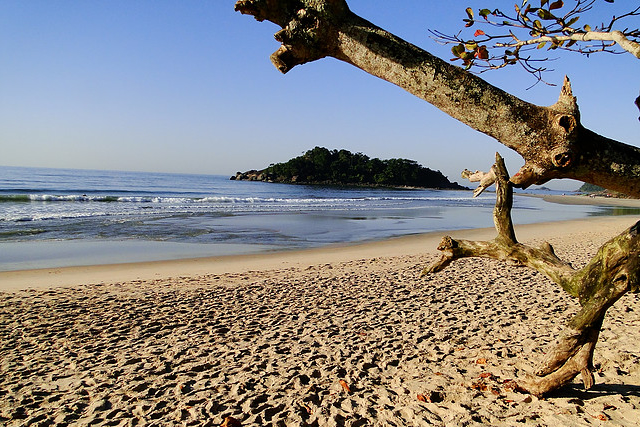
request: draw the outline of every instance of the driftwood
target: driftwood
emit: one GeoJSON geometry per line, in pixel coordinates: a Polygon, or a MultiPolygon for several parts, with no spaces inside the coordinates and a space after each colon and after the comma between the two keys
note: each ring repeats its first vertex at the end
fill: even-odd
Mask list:
{"type": "Polygon", "coordinates": [[[476,173],[475,178],[491,176],[495,177],[497,199],[494,211],[494,221],[498,236],[490,241],[455,240],[448,236],[443,238],[438,248],[443,254],[441,259],[423,271],[423,275],[437,273],[457,259],[468,257],[484,257],[511,261],[534,269],[544,274],[571,295],[578,298],[581,308],[571,320],[553,348],[535,373],[539,376],[518,381],[519,388],[535,395],[541,395],[565,385],[581,373],[585,388],[589,389],[594,383],[592,360],[595,347],[606,311],[622,296],[629,291],[638,293],[640,286],[639,276],[640,248],[640,221],[602,246],[596,256],[582,269],[576,270],[568,263],[557,257],[551,245],[546,243],[540,248],[535,248],[519,243],[516,238],[511,216],[513,190],[502,157],[496,154],[496,161],[489,174],[476,173]]]}

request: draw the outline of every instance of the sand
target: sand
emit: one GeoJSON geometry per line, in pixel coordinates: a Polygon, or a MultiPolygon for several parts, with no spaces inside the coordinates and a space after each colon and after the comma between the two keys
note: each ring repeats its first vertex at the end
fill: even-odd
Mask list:
{"type": "MultiPolygon", "coordinates": [[[[353,246],[264,255],[1,273],[0,312],[0,425],[219,426],[230,416],[244,426],[478,426],[482,425],[583,426],[640,426],[640,303],[636,295],[626,295],[608,313],[595,355],[596,385],[586,393],[578,381],[543,400],[511,390],[508,380],[528,373],[577,307],[576,301],[536,272],[491,260],[475,259],[462,260],[437,275],[421,279],[420,270],[438,257],[434,249],[442,232],[353,246]]],[[[587,220],[523,226],[515,229],[520,240],[534,245],[549,240],[560,256],[581,267],[599,245],[635,222],[634,217],[600,217],[587,220]]],[[[493,230],[468,230],[454,233],[469,238],[492,238],[493,230]]]]}

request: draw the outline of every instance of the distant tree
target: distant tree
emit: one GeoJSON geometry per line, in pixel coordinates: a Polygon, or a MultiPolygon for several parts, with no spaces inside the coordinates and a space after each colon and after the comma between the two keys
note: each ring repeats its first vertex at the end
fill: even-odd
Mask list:
{"type": "MultiPolygon", "coordinates": [[[[537,106],[522,100],[490,84],[468,71],[475,65],[497,68],[520,63],[533,74],[542,72],[525,53],[529,46],[556,49],[577,49],[585,54],[619,48],[640,58],[639,29],[615,29],[621,20],[638,16],[638,7],[600,26],[576,26],[581,14],[602,1],[594,0],[574,0],[567,13],[559,13],[565,6],[563,0],[539,0],[539,7],[525,0],[512,17],[498,10],[480,9],[477,16],[472,9],[467,9],[466,25],[470,27],[481,22],[508,30],[502,35],[476,30],[473,38],[451,37],[455,62],[445,61],[385,31],[351,12],[345,0],[239,0],[235,10],[277,23],[282,29],[274,35],[282,44],[270,59],[283,74],[297,65],[330,56],[351,64],[371,74],[393,83],[434,105],[452,117],[493,138],[519,153],[525,160],[524,166],[510,178],[500,156],[488,173],[464,173],[470,178],[480,181],[479,191],[496,182],[497,198],[494,216],[498,236],[490,242],[471,242],[444,237],[440,247],[445,254],[439,262],[426,269],[424,273],[433,273],[443,269],[457,258],[469,256],[482,256],[514,261],[539,270],[580,301],[581,309],[571,321],[533,379],[518,380],[518,386],[534,394],[541,395],[562,386],[581,373],[586,389],[594,385],[592,357],[606,311],[626,292],[640,292],[640,222],[605,244],[587,266],[580,270],[559,259],[549,244],[537,249],[517,243],[511,220],[512,186],[525,188],[533,184],[543,184],[553,178],[572,178],[640,198],[640,149],[599,135],[582,125],[578,106],[567,77],[557,102],[549,107],[537,106]],[[524,30],[524,36],[515,35],[517,29],[524,30]],[[486,43],[498,41],[493,48],[486,43]]],[[[640,97],[635,103],[640,108],[640,97]]]]}
{"type": "Polygon", "coordinates": [[[412,186],[416,187],[462,189],[459,185],[451,183],[441,172],[432,170],[420,165],[416,161],[404,159],[396,159],[382,160],[375,158],[371,159],[362,153],[352,153],[347,150],[329,150],[323,147],[315,147],[302,155],[283,163],[273,164],[268,167],[264,171],[271,180],[288,182],[307,183],[318,183],[342,185],[412,186]]]}
{"type": "Polygon", "coordinates": [[[606,190],[602,187],[595,185],[587,183],[584,183],[578,190],[579,192],[590,193],[595,193],[604,191],[606,190]]]}

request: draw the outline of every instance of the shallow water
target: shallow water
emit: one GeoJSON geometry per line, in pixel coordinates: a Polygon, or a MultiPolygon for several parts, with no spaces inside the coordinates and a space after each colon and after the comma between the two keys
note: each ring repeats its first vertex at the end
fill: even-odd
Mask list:
{"type": "MultiPolygon", "coordinates": [[[[486,193],[473,200],[471,191],[312,186],[230,181],[227,176],[0,167],[0,270],[158,260],[314,247],[330,244],[368,241],[432,231],[492,226],[493,193],[486,193]]],[[[606,209],[592,206],[572,206],[547,203],[538,198],[516,197],[513,214],[516,224],[579,218],[612,213],[606,209]]]]}

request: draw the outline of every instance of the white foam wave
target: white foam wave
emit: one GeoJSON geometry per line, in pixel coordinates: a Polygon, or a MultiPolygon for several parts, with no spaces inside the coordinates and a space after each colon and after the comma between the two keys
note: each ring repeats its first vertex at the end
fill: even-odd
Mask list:
{"type": "MultiPolygon", "coordinates": [[[[137,203],[172,205],[197,204],[268,204],[279,203],[283,204],[318,205],[344,204],[370,202],[436,202],[441,203],[454,202],[471,202],[470,197],[433,197],[425,196],[395,197],[390,196],[353,198],[296,198],[256,197],[211,196],[194,198],[184,197],[142,196],[91,195],[81,194],[60,195],[48,194],[31,194],[27,197],[34,202],[104,202],[137,203]]],[[[475,201],[490,200],[483,198],[479,198],[475,201]]]]}

